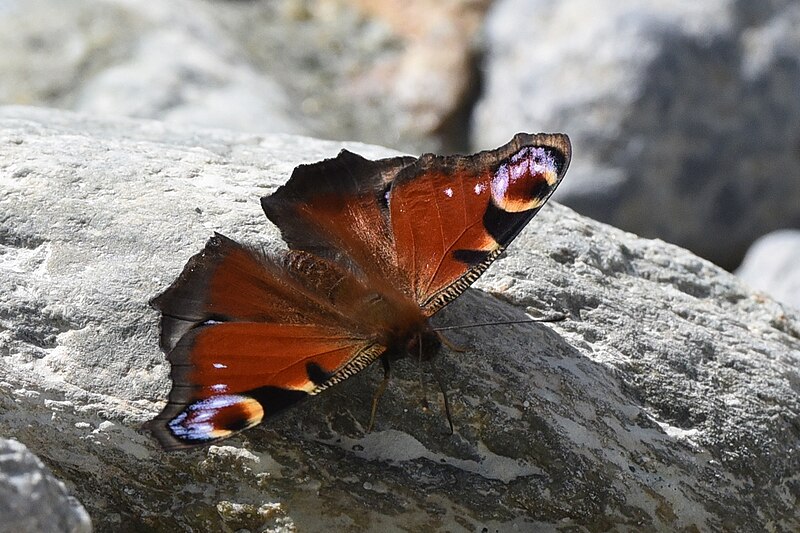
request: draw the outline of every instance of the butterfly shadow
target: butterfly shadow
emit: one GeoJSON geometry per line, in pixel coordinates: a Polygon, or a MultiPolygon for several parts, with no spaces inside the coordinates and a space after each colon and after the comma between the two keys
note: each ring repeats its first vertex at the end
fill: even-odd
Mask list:
{"type": "MultiPolygon", "coordinates": [[[[247,433],[254,448],[267,448],[280,464],[295,459],[298,448],[315,457],[314,464],[328,479],[358,478],[379,480],[383,485],[417,493],[420,499],[447,490],[476,501],[475,508],[493,509],[499,493],[523,501],[565,501],[577,494],[592,494],[593,501],[614,498],[608,488],[622,478],[638,488],[650,462],[655,465],[675,465],[689,473],[697,462],[685,445],[665,433],[627,382],[624,370],[615,367],[598,343],[593,344],[590,329],[574,311],[564,322],[497,325],[450,331],[451,340],[468,349],[462,353],[443,349],[433,361],[448,394],[455,431],[450,434],[437,384],[430,377],[429,365],[410,358],[396,363],[392,380],[381,402],[374,431],[366,433],[373,393],[383,376],[378,364],[308,402],[308,408],[296,410],[274,427],[247,433]]],[[[525,319],[524,308],[477,289],[470,289],[435,317],[434,327],[525,319]]]]}
{"type": "MultiPolygon", "coordinates": [[[[273,425],[247,434],[255,446],[266,445],[277,434],[332,443],[346,443],[349,448],[363,450],[372,445],[381,446],[382,434],[395,439],[397,432],[406,433],[426,446],[441,450],[469,447],[481,440],[484,433],[526,434],[548,424],[547,411],[555,405],[569,405],[562,396],[577,398],[586,390],[600,391],[610,377],[605,370],[597,368],[557,331],[575,317],[557,325],[536,323],[495,324],[503,322],[518,322],[530,317],[523,308],[478,289],[470,289],[431,320],[434,328],[480,323],[493,324],[445,332],[449,341],[463,348],[464,352],[443,348],[429,363],[412,357],[393,362],[390,382],[380,401],[373,432],[367,431],[374,394],[383,378],[383,367],[378,363],[307,402],[303,409],[297,409],[275,421],[273,425]],[[443,392],[449,400],[454,431],[451,435],[444,407],[443,392]],[[579,372],[574,376],[563,373],[564,368],[579,372]]],[[[569,416],[568,409],[559,406],[560,417],[569,416]]],[[[530,442],[533,436],[522,440],[530,442]]]]}

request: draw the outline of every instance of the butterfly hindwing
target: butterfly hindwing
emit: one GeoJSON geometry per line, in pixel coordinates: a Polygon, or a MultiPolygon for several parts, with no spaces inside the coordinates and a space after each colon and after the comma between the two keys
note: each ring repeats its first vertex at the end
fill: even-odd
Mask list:
{"type": "Polygon", "coordinates": [[[183,336],[169,354],[173,384],[166,407],[150,426],[165,448],[172,449],[213,442],[258,424],[338,381],[341,374],[362,358],[361,367],[372,362],[383,349],[362,338],[350,337],[340,329],[306,324],[278,324],[243,322],[208,323],[195,328],[183,336]]]}
{"type": "Polygon", "coordinates": [[[374,299],[374,291],[360,280],[330,261],[302,252],[268,256],[216,233],[202,251],[190,259],[178,279],[150,303],[162,312],[161,344],[171,364],[172,388],[167,406],[149,425],[164,447],[171,449],[209,443],[250,427],[363,368],[380,356],[385,348],[375,342],[374,327],[360,316],[365,302],[374,299]]]}
{"type": "Polygon", "coordinates": [[[161,346],[168,354],[182,336],[192,328],[209,320],[220,322],[233,320],[290,322],[296,319],[300,308],[305,308],[303,294],[294,290],[280,279],[285,270],[276,260],[239,244],[219,233],[210,238],[201,252],[190,258],[177,280],[166,290],[151,301],[151,305],[162,312],[161,331],[161,346]]]}

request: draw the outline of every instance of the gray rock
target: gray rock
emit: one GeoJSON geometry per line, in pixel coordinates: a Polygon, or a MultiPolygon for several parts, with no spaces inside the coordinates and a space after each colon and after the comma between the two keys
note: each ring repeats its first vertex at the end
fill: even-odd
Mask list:
{"type": "Polygon", "coordinates": [[[294,100],[298,110],[315,118],[315,131],[325,138],[356,139],[393,146],[434,148],[443,145],[452,149],[467,147],[469,110],[474,98],[477,67],[474,57],[477,39],[489,2],[468,0],[405,0],[401,2],[393,0],[319,0],[311,3],[301,0],[272,0],[257,2],[219,2],[205,3],[231,35],[247,53],[247,60],[265,72],[273,73],[294,100]]]}
{"type": "Polygon", "coordinates": [[[64,484],[55,478],[37,457],[22,444],[14,440],[0,438],[0,518],[0,531],[5,532],[24,533],[29,532],[33,533],[66,532],[75,533],[88,532],[92,530],[90,518],[86,511],[75,498],[70,496],[64,484]]]}
{"type": "Polygon", "coordinates": [[[735,273],[753,287],[766,293],[777,300],[800,309],[800,230],[783,230],[771,233],[757,240],[748,251],[741,265],[735,273]]]}
{"type": "Polygon", "coordinates": [[[95,113],[159,119],[189,125],[224,127],[246,131],[301,133],[309,131],[310,121],[301,117],[282,87],[265,72],[256,70],[247,60],[247,53],[221,27],[201,2],[178,0],[174,2],[84,2],[77,0],[31,0],[0,11],[0,46],[4,51],[0,64],[0,102],[47,105],[95,113]]]}
{"type": "Polygon", "coordinates": [[[721,0],[698,2],[687,0],[653,3],[630,0],[601,3],[584,0],[571,0],[555,4],[541,0],[500,0],[487,19],[486,85],[474,115],[476,146],[491,147],[518,130],[564,131],[571,136],[579,157],[556,198],[584,214],[645,236],[655,236],[682,245],[727,268],[735,268],[754,239],[776,228],[800,226],[800,160],[797,156],[800,116],[800,3],[787,1],[758,3],[721,0]]]}
{"type": "Polygon", "coordinates": [[[0,104],[44,105],[88,112],[156,119],[185,124],[260,132],[305,133],[331,138],[366,139],[399,146],[437,146],[450,140],[464,147],[468,134],[466,108],[473,98],[471,85],[475,77],[474,46],[488,4],[469,0],[447,1],[365,2],[274,0],[262,2],[211,2],[204,0],[177,0],[172,2],[49,0],[31,0],[0,5],[0,104]]]}
{"type": "MultiPolygon", "coordinates": [[[[95,119],[63,112],[12,107],[0,109],[0,434],[20,440],[43,459],[58,477],[69,481],[99,530],[238,530],[519,530],[792,530],[798,528],[800,413],[800,314],[753,292],[735,277],[680,248],[613,229],[551,202],[481,280],[434,320],[441,325],[517,319],[531,313],[567,312],[570,318],[563,323],[495,326],[451,332],[452,341],[469,347],[468,353],[444,353],[435,363],[449,393],[457,433],[449,436],[439,401],[421,410],[421,379],[431,400],[439,399],[434,380],[412,360],[398,365],[382,403],[375,432],[364,434],[374,388],[383,376],[379,368],[366,370],[273,422],[218,446],[187,453],[164,454],[139,426],[160,410],[169,388],[167,363],[157,347],[157,315],[146,302],[168,285],[215,230],[245,242],[279,247],[278,233],[263,217],[257,199],[285,181],[294,165],[334,155],[341,144],[294,137],[191,129],[155,122],[95,119]]],[[[370,157],[389,155],[386,149],[349,144],[350,149],[370,157]]]]}

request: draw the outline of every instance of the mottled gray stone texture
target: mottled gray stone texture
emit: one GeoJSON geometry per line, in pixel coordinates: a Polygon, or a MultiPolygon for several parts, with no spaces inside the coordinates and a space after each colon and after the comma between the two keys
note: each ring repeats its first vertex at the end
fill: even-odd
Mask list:
{"type": "Polygon", "coordinates": [[[86,511],[74,497],[70,496],[64,483],[56,479],[38,458],[21,443],[14,440],[0,438],[0,532],[17,533],[88,533],[92,530],[90,518],[86,511]]]}
{"type": "Polygon", "coordinates": [[[753,287],[764,292],[777,300],[792,306],[796,309],[800,309],[800,230],[783,230],[768,234],[758,239],[749,249],[741,266],[737,269],[736,274],[753,287]]]}

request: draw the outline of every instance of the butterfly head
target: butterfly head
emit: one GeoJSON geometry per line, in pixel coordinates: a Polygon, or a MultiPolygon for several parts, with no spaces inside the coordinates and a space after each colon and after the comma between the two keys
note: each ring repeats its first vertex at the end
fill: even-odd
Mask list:
{"type": "Polygon", "coordinates": [[[432,360],[438,353],[442,344],[439,335],[431,327],[426,320],[417,326],[401,332],[395,332],[392,339],[388,342],[389,349],[385,352],[384,356],[391,360],[395,360],[408,357],[424,361],[432,360]]]}
{"type": "Polygon", "coordinates": [[[438,353],[441,347],[441,341],[439,336],[426,322],[426,328],[409,339],[406,344],[406,353],[411,357],[417,357],[424,361],[432,360],[438,353]]]}

